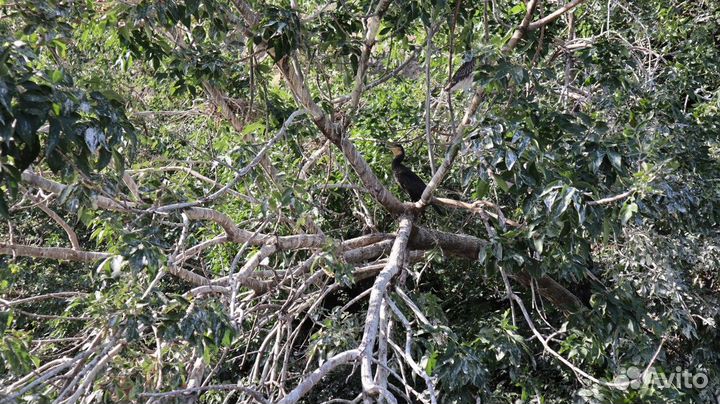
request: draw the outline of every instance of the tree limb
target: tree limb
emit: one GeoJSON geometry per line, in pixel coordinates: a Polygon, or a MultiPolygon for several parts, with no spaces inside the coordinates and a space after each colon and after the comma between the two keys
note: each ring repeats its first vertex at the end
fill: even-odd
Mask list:
{"type": "Polygon", "coordinates": [[[367,26],[363,50],[362,49],[355,80],[355,86],[351,95],[350,114],[354,113],[358,106],[360,97],[364,87],[364,80],[370,56],[370,53],[375,41],[380,25],[381,18],[385,13],[390,3],[390,0],[380,0],[378,3],[372,16],[368,17],[367,26]]]}
{"type": "Polygon", "coordinates": [[[552,22],[558,18],[565,13],[571,10],[582,3],[586,0],[573,0],[547,16],[531,23],[527,27],[527,32],[531,32],[548,24],[552,22]]]}
{"type": "Polygon", "coordinates": [[[258,402],[264,404],[269,402],[262,394],[252,389],[246,387],[233,384],[224,384],[222,385],[212,385],[197,387],[174,390],[166,392],[146,393],[140,393],[139,397],[158,398],[164,398],[175,397],[193,393],[199,393],[209,391],[240,391],[251,397],[258,402]]]}
{"type": "Polygon", "coordinates": [[[337,367],[348,363],[357,359],[360,353],[360,349],[354,349],[342,352],[330,358],[308,376],[283,398],[276,403],[278,404],[295,404],[328,374],[337,367]]]}
{"type": "Polygon", "coordinates": [[[71,261],[90,262],[101,260],[112,256],[111,254],[102,252],[83,251],[75,250],[70,248],[56,247],[41,247],[25,245],[0,243],[0,255],[11,255],[28,257],[43,258],[71,261]]]}
{"type": "Polygon", "coordinates": [[[36,204],[38,208],[44,212],[60,226],[65,232],[69,240],[73,250],[81,250],[81,247],[79,243],[77,234],[72,227],[54,211],[48,207],[47,202],[35,196],[31,195],[31,197],[36,204]]]}
{"type": "Polygon", "coordinates": [[[518,43],[525,35],[532,19],[533,14],[537,5],[537,0],[529,0],[526,5],[526,14],[521,23],[503,49],[503,52],[507,53],[516,47],[518,43]]]}
{"type": "Polygon", "coordinates": [[[380,309],[390,281],[401,271],[409,240],[413,228],[411,216],[402,216],[400,220],[398,232],[385,268],[377,276],[370,295],[363,336],[359,348],[361,355],[361,378],[364,392],[372,392],[378,387],[374,381],[371,367],[372,365],[373,351],[379,330],[378,326],[380,321],[380,309]]]}

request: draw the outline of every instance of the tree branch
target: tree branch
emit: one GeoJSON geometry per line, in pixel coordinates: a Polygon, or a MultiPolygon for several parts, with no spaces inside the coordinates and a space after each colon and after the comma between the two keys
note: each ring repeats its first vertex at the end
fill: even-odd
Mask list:
{"type": "MultiPolygon", "coordinates": [[[[413,52],[408,58],[389,73],[382,77],[364,86],[362,90],[363,93],[376,87],[386,82],[401,73],[410,63],[416,59],[420,51],[421,47],[416,47],[413,52]]],[[[344,103],[351,99],[351,94],[337,97],[332,99],[332,103],[336,105],[344,103]]]]}
{"type": "Polygon", "coordinates": [[[67,235],[73,250],[81,250],[77,235],[70,225],[55,212],[47,206],[47,202],[35,196],[31,195],[32,200],[37,204],[38,208],[44,212],[60,226],[64,230],[67,235]]]}
{"type": "MultiPolygon", "coordinates": [[[[452,166],[461,144],[465,130],[478,108],[483,98],[483,94],[482,90],[477,90],[466,110],[463,118],[460,124],[455,130],[451,143],[447,150],[445,158],[442,164],[435,173],[423,192],[420,200],[415,203],[416,208],[421,209],[431,201],[432,194],[435,190],[442,182],[452,166]]],[[[514,49],[519,41],[525,34],[537,4],[537,0],[530,0],[527,4],[527,11],[525,16],[520,25],[503,49],[503,53],[507,54],[514,49]]]]}
{"type": "Polygon", "coordinates": [[[111,254],[102,252],[83,251],[75,250],[70,248],[56,247],[41,247],[25,245],[0,243],[0,255],[11,255],[27,257],[43,258],[59,260],[87,262],[91,262],[105,259],[111,257],[111,254]]]}
{"type": "Polygon", "coordinates": [[[626,198],[632,195],[636,190],[632,189],[617,195],[596,200],[588,202],[587,205],[594,206],[606,204],[618,201],[626,198]]]}
{"type": "Polygon", "coordinates": [[[518,43],[525,35],[532,19],[533,14],[537,5],[537,0],[529,0],[526,5],[526,14],[521,23],[503,49],[503,52],[507,53],[516,47],[518,43]]]}
{"type": "Polygon", "coordinates": [[[209,391],[240,391],[251,397],[258,402],[264,404],[269,402],[262,394],[252,389],[242,386],[231,384],[225,384],[221,385],[212,385],[197,387],[174,390],[167,392],[145,393],[140,393],[139,397],[158,398],[166,398],[209,391]]]}
{"type": "Polygon", "coordinates": [[[380,309],[390,281],[401,271],[409,240],[413,228],[411,216],[403,216],[400,220],[398,232],[385,268],[376,277],[369,300],[363,335],[359,348],[361,355],[361,378],[364,392],[372,392],[378,387],[374,381],[371,367],[372,365],[373,351],[379,330],[378,326],[380,321],[380,309]]]}
{"type": "Polygon", "coordinates": [[[354,349],[352,350],[344,351],[330,358],[308,376],[283,398],[276,403],[279,404],[294,404],[296,403],[328,374],[337,367],[353,361],[357,359],[360,353],[359,349],[354,349]]]}
{"type": "Polygon", "coordinates": [[[380,25],[381,18],[385,13],[390,3],[390,0],[380,0],[376,7],[373,15],[368,18],[364,46],[361,53],[355,80],[355,86],[351,96],[351,101],[349,113],[352,115],[358,106],[360,97],[364,87],[364,80],[370,56],[371,50],[374,44],[380,25]]]}
{"type": "Polygon", "coordinates": [[[233,187],[238,183],[240,179],[246,175],[260,163],[269,149],[285,134],[288,127],[293,124],[294,120],[300,115],[305,114],[304,110],[296,110],[286,119],[281,128],[273,138],[269,140],[257,154],[250,163],[238,171],[232,181],[213,193],[194,202],[186,202],[167,205],[157,208],[151,210],[158,212],[166,212],[201,205],[215,200],[223,196],[233,187]]]}
{"type": "Polygon", "coordinates": [[[547,16],[531,23],[527,27],[527,32],[531,32],[548,24],[552,22],[558,18],[565,13],[571,10],[582,3],[586,0],[573,0],[547,16]]]}
{"type": "Polygon", "coordinates": [[[76,297],[84,297],[88,295],[88,293],[80,292],[54,292],[56,293],[51,293],[23,298],[18,299],[10,301],[2,301],[2,304],[9,307],[13,306],[18,305],[26,304],[41,300],[54,299],[62,299],[76,297]]]}

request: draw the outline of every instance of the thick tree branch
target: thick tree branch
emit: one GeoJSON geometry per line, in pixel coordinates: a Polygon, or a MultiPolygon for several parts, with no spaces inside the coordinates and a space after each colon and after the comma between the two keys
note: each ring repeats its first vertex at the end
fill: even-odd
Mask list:
{"type": "Polygon", "coordinates": [[[277,402],[277,404],[295,404],[328,374],[337,367],[356,360],[360,353],[359,349],[353,349],[338,354],[330,358],[321,366],[309,375],[289,393],[287,395],[277,402]]]}
{"type": "Polygon", "coordinates": [[[380,320],[380,309],[390,281],[401,271],[405,257],[411,232],[413,228],[411,216],[403,216],[400,220],[398,232],[386,265],[376,278],[370,295],[363,336],[359,349],[361,353],[361,378],[364,392],[374,392],[378,387],[374,381],[371,367],[374,347],[379,331],[378,327],[380,320]]]}
{"type": "Polygon", "coordinates": [[[243,386],[232,384],[224,384],[222,385],[212,385],[190,388],[174,390],[166,392],[146,393],[140,393],[139,397],[156,398],[167,398],[180,396],[193,393],[199,393],[209,391],[239,391],[250,396],[259,403],[264,404],[269,402],[262,394],[252,389],[243,386]]]}
{"type": "Polygon", "coordinates": [[[565,13],[569,12],[571,10],[582,3],[586,0],[573,0],[547,16],[531,23],[527,27],[527,32],[530,32],[547,25],[555,20],[565,13]]]}
{"type": "Polygon", "coordinates": [[[503,49],[503,52],[507,53],[514,49],[522,38],[523,38],[528,30],[533,14],[537,5],[537,0],[529,0],[526,4],[526,14],[521,23],[503,49]]]}
{"type": "Polygon", "coordinates": [[[343,137],[340,141],[339,146],[348,161],[370,194],[383,206],[391,212],[396,213],[403,213],[414,206],[409,203],[405,204],[398,199],[382,184],[350,139],[343,137]]]}
{"type": "Polygon", "coordinates": [[[102,260],[111,257],[111,254],[102,252],[82,251],[69,248],[57,247],[41,247],[24,245],[0,243],[0,255],[13,255],[17,256],[41,258],[71,261],[90,262],[102,260]]]}
{"type": "Polygon", "coordinates": [[[233,3],[240,12],[241,16],[244,20],[247,25],[246,29],[251,29],[255,27],[259,23],[260,19],[258,15],[254,11],[250,5],[248,4],[246,0],[232,0],[233,3]]]}
{"type": "Polygon", "coordinates": [[[344,126],[333,123],[329,116],[314,102],[309,91],[301,77],[295,70],[289,58],[285,57],[276,63],[291,90],[297,102],[311,113],[314,122],[327,139],[340,148],[350,164],[371,195],[382,205],[392,212],[399,213],[405,211],[410,204],[406,206],[401,202],[384,187],[352,142],[344,134],[344,126]]]}
{"type": "Polygon", "coordinates": [[[314,122],[321,131],[328,139],[337,144],[339,137],[339,130],[328,115],[316,104],[299,71],[299,66],[295,65],[290,57],[285,57],[276,62],[277,66],[289,87],[297,103],[307,110],[311,115],[314,122]]]}
{"type": "MultiPolygon", "coordinates": [[[[330,241],[324,235],[306,234],[287,236],[277,236],[266,234],[259,234],[254,237],[252,232],[239,228],[229,216],[211,209],[195,207],[184,210],[190,219],[212,221],[223,227],[227,234],[227,239],[218,239],[215,244],[223,242],[248,242],[252,245],[261,246],[274,241],[280,250],[312,249],[321,247],[330,241]]],[[[477,259],[480,249],[486,247],[487,241],[475,237],[437,231],[414,226],[409,242],[410,249],[427,250],[438,247],[446,254],[473,260],[477,259]]],[[[24,256],[88,262],[109,258],[110,254],[99,252],[83,252],[66,248],[25,246],[0,244],[0,254],[12,254],[24,256]]],[[[549,277],[543,277],[537,280],[543,295],[563,309],[573,311],[582,306],[574,295],[549,277]]],[[[47,192],[60,194],[67,186],[25,171],[22,175],[23,181],[39,187],[47,192]]],[[[196,285],[206,285],[212,283],[208,278],[174,266],[167,269],[170,273],[196,285]]],[[[387,239],[390,235],[380,233],[347,241],[347,245],[342,248],[346,251],[367,245],[362,243],[371,240],[369,244],[387,239]]],[[[126,211],[124,206],[106,197],[98,196],[96,202],[99,208],[126,211]]],[[[518,280],[529,288],[532,276],[523,272],[518,280]]],[[[184,255],[192,254],[192,249],[188,249],[184,255]]],[[[353,253],[348,253],[348,258],[353,257],[353,253]]],[[[182,262],[183,257],[179,257],[177,262],[182,262]]],[[[379,255],[385,250],[378,250],[379,255]]],[[[398,201],[399,206],[404,205],[398,201]]]]}

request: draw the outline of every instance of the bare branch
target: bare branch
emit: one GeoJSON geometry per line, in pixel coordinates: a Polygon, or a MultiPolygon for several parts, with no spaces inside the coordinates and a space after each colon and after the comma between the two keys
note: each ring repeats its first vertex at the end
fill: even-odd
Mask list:
{"type": "MultiPolygon", "coordinates": [[[[42,384],[54,377],[64,370],[78,364],[87,357],[94,353],[94,349],[88,349],[73,358],[64,358],[63,362],[40,376],[32,382],[28,384],[14,393],[8,394],[18,387],[17,383],[12,385],[10,391],[5,391],[6,397],[0,397],[0,404],[10,403],[14,403],[16,399],[37,386],[42,384]]],[[[23,379],[28,380],[25,376],[23,379]]],[[[34,372],[32,373],[38,372],[39,369],[34,372]]]]}
{"type": "Polygon", "coordinates": [[[246,0],[232,0],[233,3],[240,12],[242,17],[247,25],[248,29],[254,28],[260,20],[259,16],[255,12],[246,0]]]}
{"type": "Polygon", "coordinates": [[[586,0],[574,0],[564,5],[554,12],[545,17],[531,23],[527,27],[527,32],[531,32],[548,24],[552,22],[558,18],[565,13],[571,10],[582,3],[586,0]]]}
{"type": "MultiPolygon", "coordinates": [[[[219,186],[219,184],[214,180],[188,167],[178,166],[166,166],[162,167],[151,167],[147,168],[126,170],[126,174],[137,174],[158,171],[162,172],[171,171],[180,171],[188,174],[200,180],[215,186],[219,186]]],[[[250,196],[242,194],[232,189],[228,189],[228,193],[234,196],[242,199],[249,203],[259,204],[258,200],[250,196]]]]}
{"type": "Polygon", "coordinates": [[[53,299],[63,299],[77,297],[83,297],[88,296],[88,293],[80,292],[54,292],[56,293],[51,293],[12,300],[13,301],[5,301],[0,299],[0,302],[6,306],[10,307],[12,306],[26,304],[42,300],[53,299]]]}
{"type": "Polygon", "coordinates": [[[360,97],[364,86],[363,85],[371,50],[374,44],[380,25],[381,18],[385,13],[390,3],[390,0],[380,0],[376,7],[373,15],[368,18],[367,23],[367,29],[365,37],[364,46],[361,53],[355,80],[355,86],[351,96],[350,114],[354,113],[358,106],[360,97]]]}
{"type": "Polygon", "coordinates": [[[470,203],[453,199],[447,198],[434,197],[432,201],[444,207],[449,207],[459,209],[465,209],[475,213],[488,215],[494,219],[503,221],[507,224],[513,227],[520,227],[523,225],[511,219],[502,218],[496,213],[490,212],[485,208],[492,208],[499,211],[499,208],[491,202],[480,200],[470,203]]]}
{"type": "MultiPolygon", "coordinates": [[[[29,184],[49,192],[59,195],[67,186],[45,178],[36,174],[35,174],[28,169],[21,174],[22,181],[29,184]]],[[[99,208],[115,211],[124,211],[136,206],[135,202],[124,202],[120,203],[104,196],[98,196],[94,199],[99,208]]]]}
{"type": "Polygon", "coordinates": [[[73,395],[63,402],[65,404],[73,404],[78,401],[81,395],[83,395],[87,389],[94,381],[98,375],[107,365],[110,360],[122,350],[125,344],[125,340],[120,340],[115,347],[101,357],[97,363],[87,374],[80,385],[76,390],[73,395]]]}
{"type": "Polygon", "coordinates": [[[212,385],[197,387],[174,390],[167,392],[145,393],[140,393],[139,397],[158,398],[166,398],[180,396],[195,393],[199,393],[209,391],[239,391],[244,393],[251,397],[260,403],[268,403],[269,401],[260,393],[252,389],[242,386],[231,384],[225,384],[221,385],[212,385]]]}
{"type": "MultiPolygon", "coordinates": [[[[363,87],[362,92],[366,92],[386,82],[392,78],[398,75],[412,62],[416,59],[420,51],[421,47],[416,47],[408,58],[394,69],[390,72],[384,76],[363,87]]],[[[332,104],[341,104],[346,102],[351,99],[351,95],[346,95],[337,97],[332,100],[332,104]]]]}
{"type": "Polygon", "coordinates": [[[277,404],[295,404],[330,372],[339,366],[343,365],[355,360],[360,356],[360,349],[354,349],[352,350],[344,351],[330,358],[308,376],[282,399],[277,402],[277,404]]]}
{"type": "Polygon", "coordinates": [[[588,202],[587,205],[596,206],[610,203],[622,200],[632,195],[636,190],[632,189],[617,195],[596,200],[588,202]]]}
{"type": "Polygon", "coordinates": [[[77,235],[70,225],[55,212],[48,207],[46,200],[42,200],[39,198],[31,194],[31,198],[41,210],[45,213],[59,225],[64,230],[67,235],[73,250],[81,250],[77,235]]]}
{"type": "MultiPolygon", "coordinates": [[[[420,200],[415,203],[416,208],[421,209],[429,203],[433,193],[443,180],[449,171],[459,150],[465,129],[469,125],[483,98],[483,94],[482,90],[477,90],[466,110],[463,118],[460,124],[455,130],[450,146],[448,148],[444,161],[435,173],[425,189],[420,200]]],[[[537,0],[530,0],[527,4],[527,11],[525,16],[520,25],[503,49],[503,53],[508,53],[516,47],[520,39],[522,39],[527,31],[537,4],[537,0]]]]}
{"type": "Polygon", "coordinates": [[[43,258],[72,261],[91,262],[109,258],[111,254],[102,252],[80,251],[68,248],[56,247],[41,247],[25,245],[0,243],[0,255],[12,255],[28,257],[43,258]]]}
{"type": "MultiPolygon", "coordinates": [[[[253,233],[239,228],[228,216],[211,209],[195,207],[185,211],[190,219],[199,220],[210,220],[220,225],[227,232],[227,237],[221,237],[214,240],[214,244],[225,242],[245,242],[252,238],[251,245],[265,245],[268,241],[277,239],[277,247],[282,250],[294,250],[320,247],[328,241],[325,236],[312,234],[277,237],[265,234],[259,234],[253,238],[253,233]]],[[[427,250],[439,246],[443,253],[476,260],[481,248],[485,248],[486,241],[470,236],[447,233],[416,227],[410,239],[410,247],[414,249],[427,250]]],[[[89,253],[54,247],[48,248],[0,244],[0,254],[13,254],[42,258],[63,259],[78,261],[94,261],[110,257],[108,253],[89,253]]],[[[557,306],[573,312],[582,307],[582,303],[569,291],[550,278],[544,277],[538,280],[541,293],[557,306]]],[[[26,170],[22,175],[23,181],[37,186],[48,192],[61,193],[66,186],[33,174],[26,170]]],[[[197,274],[178,268],[169,268],[170,273],[196,285],[210,284],[210,280],[197,274]]],[[[108,198],[100,196],[95,199],[98,207],[111,210],[127,210],[124,206],[108,198]]],[[[514,274],[522,284],[529,288],[532,277],[527,272],[514,274]]],[[[192,247],[186,251],[184,256],[178,257],[178,263],[194,252],[192,247]]],[[[388,190],[381,186],[378,179],[378,188],[376,192],[390,194],[388,190]]],[[[366,236],[381,240],[387,238],[386,234],[366,236]]],[[[402,209],[405,205],[393,198],[388,200],[394,199],[402,209]]],[[[347,141],[353,150],[352,142],[347,141]]],[[[371,172],[372,178],[377,179],[371,172]]]]}
{"type": "Polygon", "coordinates": [[[526,14],[521,23],[503,49],[503,52],[508,53],[516,47],[519,42],[525,35],[532,19],[533,14],[537,5],[537,0],[529,0],[526,5],[526,14]]]}
{"type": "Polygon", "coordinates": [[[323,143],[323,146],[314,151],[303,165],[301,169],[299,174],[299,178],[304,180],[308,178],[307,174],[311,167],[320,159],[323,154],[327,152],[330,144],[329,139],[323,143]]]}
{"type": "Polygon", "coordinates": [[[380,310],[382,302],[390,282],[401,270],[408,244],[412,227],[412,218],[408,216],[401,217],[398,232],[385,268],[379,273],[375,280],[369,300],[363,335],[359,348],[361,355],[361,378],[364,391],[370,393],[374,391],[378,388],[377,384],[374,382],[371,368],[372,364],[373,351],[379,330],[380,314],[380,310]]]}
{"type": "Polygon", "coordinates": [[[288,127],[293,124],[294,120],[300,115],[305,114],[304,110],[296,110],[286,119],[281,128],[274,137],[267,142],[250,163],[238,171],[232,181],[217,191],[194,202],[186,202],[167,205],[157,208],[150,209],[157,212],[167,212],[173,210],[183,209],[208,203],[217,199],[223,196],[233,187],[238,183],[240,179],[246,175],[260,163],[269,149],[285,134],[288,127]]]}
{"type": "Polygon", "coordinates": [[[546,352],[557,359],[576,373],[585,378],[597,384],[613,388],[626,389],[632,381],[612,382],[607,382],[598,379],[579,368],[549,346],[547,341],[535,326],[522,300],[510,288],[510,296],[519,306],[527,324],[546,352]]]}
{"type": "MultiPolygon", "coordinates": [[[[432,39],[435,33],[433,25],[426,28],[426,33],[425,70],[426,91],[425,96],[425,129],[426,141],[428,149],[428,155],[432,174],[434,175],[436,171],[436,165],[433,150],[433,144],[431,130],[431,73],[432,52],[433,48],[432,43],[432,39]]],[[[453,60],[451,56],[449,60],[453,60]]]]}
{"type": "Polygon", "coordinates": [[[466,110],[462,121],[455,129],[455,133],[446,153],[445,158],[442,163],[433,176],[423,192],[420,200],[415,203],[416,208],[421,209],[428,204],[434,191],[442,182],[452,166],[455,158],[460,148],[461,142],[463,138],[464,132],[478,108],[483,97],[482,92],[476,92],[466,110]]]}

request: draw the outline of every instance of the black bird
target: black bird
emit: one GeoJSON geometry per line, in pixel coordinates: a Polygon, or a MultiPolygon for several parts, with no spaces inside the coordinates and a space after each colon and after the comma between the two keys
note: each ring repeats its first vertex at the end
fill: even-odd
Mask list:
{"type": "MultiPolygon", "coordinates": [[[[402,163],[405,157],[405,152],[403,147],[395,142],[388,145],[394,156],[392,163],[393,174],[396,181],[407,193],[413,202],[419,201],[425,189],[426,185],[421,178],[417,176],[414,172],[404,165],[402,163]]],[[[443,212],[438,206],[431,204],[437,213],[442,214],[443,212]]]]}

